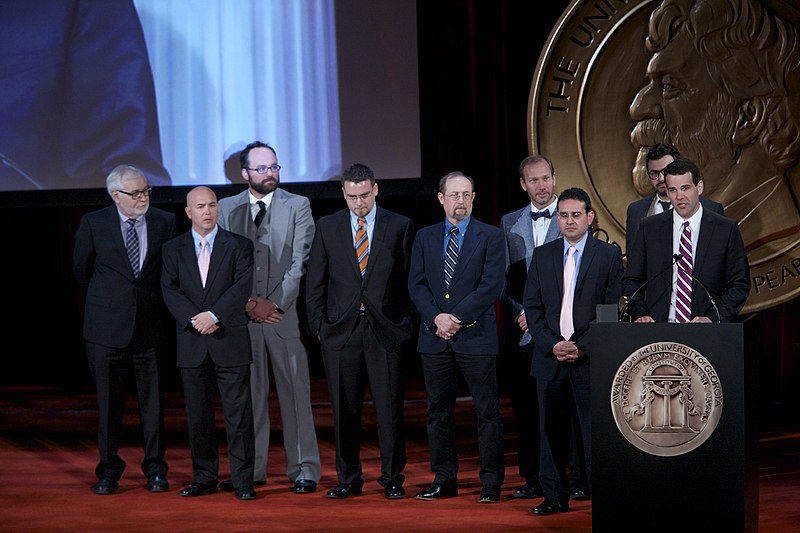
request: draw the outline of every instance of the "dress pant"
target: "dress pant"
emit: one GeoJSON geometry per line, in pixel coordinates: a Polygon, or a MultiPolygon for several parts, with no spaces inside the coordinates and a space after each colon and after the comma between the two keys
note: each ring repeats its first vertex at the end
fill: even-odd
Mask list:
{"type": "Polygon", "coordinates": [[[250,365],[227,367],[217,366],[207,354],[200,366],[193,368],[181,368],[186,408],[189,442],[192,455],[193,481],[206,484],[218,481],[219,459],[215,433],[215,398],[214,381],[218,384],[225,422],[231,478],[235,487],[253,484],[254,444],[252,406],[250,391],[250,365]]]}
{"type": "Polygon", "coordinates": [[[540,419],[541,444],[540,467],[540,483],[546,498],[557,499],[563,503],[569,500],[570,486],[566,471],[570,461],[570,444],[573,416],[577,414],[582,440],[585,464],[586,489],[591,491],[591,435],[590,412],[590,367],[587,361],[577,364],[559,364],[552,379],[539,378],[538,383],[539,399],[541,408],[540,419]]]}
{"type": "Polygon", "coordinates": [[[127,464],[118,454],[125,404],[127,379],[132,370],[136,387],[144,448],[144,458],[140,467],[146,477],[156,474],[166,477],[168,466],[164,459],[165,451],[163,416],[163,388],[157,351],[153,348],[145,348],[137,341],[127,348],[118,349],[87,342],[86,347],[88,362],[97,389],[98,421],[98,439],[99,461],[96,468],[97,477],[109,477],[118,482],[127,464]]]}
{"type": "Polygon", "coordinates": [[[270,424],[268,400],[270,389],[269,365],[272,367],[282,422],[287,477],[293,482],[304,479],[319,482],[321,475],[321,463],[313,417],[310,394],[310,382],[307,351],[299,337],[281,338],[271,324],[250,323],[248,327],[251,341],[251,351],[253,359],[250,378],[255,436],[255,456],[254,481],[265,481],[270,437],[270,424]]]}
{"type": "Polygon", "coordinates": [[[329,350],[322,343],[322,350],[333,410],[336,445],[336,467],[339,484],[363,484],[360,454],[362,418],[365,389],[368,384],[375,411],[381,462],[381,474],[377,481],[383,486],[390,483],[404,483],[402,472],[407,462],[404,432],[404,380],[400,354],[386,351],[379,341],[366,317],[361,316],[351,337],[341,350],[329,350]]]}
{"type": "Polygon", "coordinates": [[[528,485],[538,486],[540,447],[538,394],[536,377],[531,376],[532,342],[525,346],[517,346],[511,349],[510,357],[511,361],[510,368],[511,395],[513,416],[517,439],[518,470],[520,475],[528,485]]]}
{"type": "Polygon", "coordinates": [[[431,468],[435,476],[435,483],[457,483],[458,461],[455,443],[455,430],[454,413],[458,382],[458,371],[461,371],[473,400],[477,417],[478,442],[480,465],[479,477],[483,485],[502,485],[504,478],[504,466],[502,430],[499,406],[496,355],[480,355],[457,353],[448,348],[445,352],[436,354],[423,353],[421,357],[427,394],[428,418],[428,435],[431,459],[431,468]]]}

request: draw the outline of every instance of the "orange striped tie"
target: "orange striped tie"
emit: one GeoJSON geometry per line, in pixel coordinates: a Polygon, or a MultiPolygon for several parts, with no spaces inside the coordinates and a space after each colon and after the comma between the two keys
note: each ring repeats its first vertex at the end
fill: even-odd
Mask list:
{"type": "Polygon", "coordinates": [[[364,276],[368,261],[369,251],[367,233],[365,227],[365,218],[358,218],[358,229],[356,233],[355,242],[356,255],[359,263],[360,272],[362,277],[364,276]]]}

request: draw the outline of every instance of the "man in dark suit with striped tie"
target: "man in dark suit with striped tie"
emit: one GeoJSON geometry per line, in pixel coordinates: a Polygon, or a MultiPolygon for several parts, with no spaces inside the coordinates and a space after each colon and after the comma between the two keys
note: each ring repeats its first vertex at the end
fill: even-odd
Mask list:
{"type": "Polygon", "coordinates": [[[445,221],[419,230],[414,243],[408,284],[411,297],[420,315],[420,324],[417,348],[421,356],[428,400],[428,434],[434,482],[416,494],[417,499],[434,500],[457,495],[458,460],[455,447],[454,414],[459,369],[464,377],[474,403],[478,420],[478,444],[480,460],[481,503],[498,503],[504,476],[504,465],[497,379],[497,354],[499,350],[495,306],[503,291],[506,270],[503,234],[499,228],[481,222],[471,217],[474,194],[474,182],[462,172],[450,172],[439,181],[438,199],[444,208],[445,221]]]}
{"type": "Polygon", "coordinates": [[[131,368],[135,378],[144,442],[144,458],[141,465],[151,492],[168,491],[162,406],[163,370],[169,338],[165,326],[169,317],[163,304],[159,282],[162,267],[161,246],[175,236],[176,226],[174,215],[150,206],[151,189],[142,171],[132,166],[120,165],[107,176],[106,186],[115,205],[85,215],[76,234],[73,261],[74,274],[79,285],[86,290],[86,298],[83,333],[90,368],[97,389],[99,462],[96,468],[98,482],[92,487],[95,494],[105,495],[115,493],[126,464],[118,455],[125,401],[126,379],[131,368]]]}
{"type": "Polygon", "coordinates": [[[311,330],[320,340],[333,409],[336,445],[336,465],[338,485],[327,492],[327,498],[340,499],[360,494],[363,484],[360,454],[361,421],[365,388],[368,383],[375,409],[381,460],[381,473],[378,479],[387,499],[399,499],[405,496],[403,470],[406,464],[406,452],[403,431],[403,358],[402,349],[411,336],[410,303],[406,286],[414,232],[411,220],[379,207],[375,200],[378,190],[373,171],[365,165],[355,163],[343,173],[341,181],[347,208],[319,220],[311,249],[306,283],[307,309],[311,330]]]}

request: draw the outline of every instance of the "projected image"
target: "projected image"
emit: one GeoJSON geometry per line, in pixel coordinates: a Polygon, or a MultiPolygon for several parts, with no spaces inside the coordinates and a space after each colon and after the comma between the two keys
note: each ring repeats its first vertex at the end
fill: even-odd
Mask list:
{"type": "Polygon", "coordinates": [[[120,163],[142,168],[153,186],[242,183],[237,152],[254,139],[272,144],[280,155],[283,182],[311,182],[335,179],[345,162],[365,161],[383,178],[419,177],[420,163],[415,5],[413,0],[305,0],[297,3],[278,0],[105,0],[99,3],[76,0],[35,0],[0,3],[0,166],[0,191],[103,188],[108,172],[120,163]]]}

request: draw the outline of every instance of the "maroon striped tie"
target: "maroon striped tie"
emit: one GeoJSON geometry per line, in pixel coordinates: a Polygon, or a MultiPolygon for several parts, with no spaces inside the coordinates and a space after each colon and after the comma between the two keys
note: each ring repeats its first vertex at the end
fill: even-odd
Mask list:
{"type": "Polygon", "coordinates": [[[679,249],[681,256],[677,263],[678,267],[676,302],[676,322],[690,322],[692,317],[691,311],[692,293],[692,281],[693,269],[691,228],[688,221],[685,221],[680,241],[679,249]]]}

